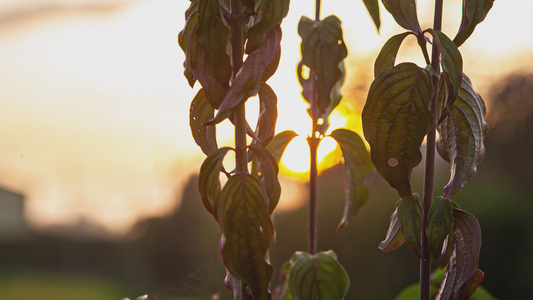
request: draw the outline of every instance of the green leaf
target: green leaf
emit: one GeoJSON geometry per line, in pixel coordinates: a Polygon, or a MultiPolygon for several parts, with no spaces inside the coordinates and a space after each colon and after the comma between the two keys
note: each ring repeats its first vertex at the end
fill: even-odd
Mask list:
{"type": "Polygon", "coordinates": [[[456,229],[452,228],[452,233],[447,236],[445,240],[444,239],[443,248],[440,257],[438,258],[438,262],[440,267],[447,266],[449,263],[452,254],[455,249],[455,233],[454,235],[455,230],[456,229]]]}
{"type": "Polygon", "coordinates": [[[398,24],[405,29],[413,31],[415,33],[421,32],[420,26],[417,17],[417,13],[416,0],[381,0],[384,6],[392,15],[398,24]]]}
{"type": "Polygon", "coordinates": [[[458,95],[459,89],[461,85],[463,73],[462,72],[462,65],[463,67],[462,57],[457,47],[445,34],[440,31],[432,29],[427,30],[433,37],[433,42],[439,54],[441,64],[446,77],[444,82],[448,85],[448,92],[447,106],[451,105],[458,95]]]}
{"type": "MultiPolygon", "coordinates": [[[[307,86],[301,82],[304,97],[312,106],[317,105],[319,114],[324,114],[332,102],[337,101],[337,99],[332,99],[332,93],[334,89],[344,78],[344,74],[342,68],[342,63],[347,54],[347,49],[343,39],[341,21],[335,16],[329,16],[323,20],[319,21],[314,21],[304,16],[300,20],[298,27],[298,33],[302,39],[301,49],[302,55],[302,64],[308,67],[316,77],[316,82],[307,86]],[[316,95],[316,99],[313,100],[309,98],[309,92],[304,89],[308,86],[313,89],[312,95],[316,95]]],[[[309,79],[312,83],[315,78],[311,77],[309,79]]],[[[299,72],[301,79],[301,73],[299,72]]]]}
{"type": "Polygon", "coordinates": [[[295,132],[290,130],[286,130],[276,134],[270,143],[267,147],[279,163],[280,159],[288,144],[297,136],[298,136],[295,132]]]}
{"type": "Polygon", "coordinates": [[[290,267],[291,267],[290,262],[285,262],[281,268],[280,273],[280,283],[273,291],[273,299],[276,300],[294,300],[294,299],[290,291],[289,285],[289,281],[290,267]]]}
{"type": "Polygon", "coordinates": [[[215,62],[216,68],[214,69],[217,79],[222,82],[227,82],[231,76],[232,72],[232,69],[227,49],[229,42],[230,31],[229,29],[222,19],[220,5],[218,0],[199,0],[197,16],[198,20],[198,27],[197,32],[198,42],[205,46],[215,62]]]}
{"type": "Polygon", "coordinates": [[[422,157],[420,149],[424,137],[432,126],[432,115],[428,107],[433,91],[430,68],[423,69],[411,63],[402,63],[389,70],[381,72],[376,78],[371,85],[365,106],[362,113],[363,129],[365,137],[371,148],[371,158],[377,170],[402,197],[411,195],[410,177],[413,168],[419,164],[422,157]]]}
{"type": "Polygon", "coordinates": [[[485,149],[483,141],[487,133],[488,126],[484,119],[485,111],[485,106],[482,98],[473,88],[469,79],[464,75],[458,98],[455,101],[448,115],[437,127],[440,135],[437,145],[437,149],[440,155],[443,159],[451,164],[451,176],[450,180],[444,189],[444,197],[449,198],[460,189],[474,176],[477,171],[477,166],[483,158],[485,153],[485,149]]]}
{"type": "MultiPolygon", "coordinates": [[[[440,259],[444,242],[452,230],[453,228],[453,219],[452,212],[453,206],[451,200],[439,196],[434,199],[429,210],[426,228],[426,232],[428,240],[429,248],[431,255],[437,259],[440,259]]],[[[439,266],[443,268],[444,264],[439,266]]]]}
{"type": "Polygon", "coordinates": [[[400,202],[398,208],[398,218],[401,224],[401,231],[407,242],[407,244],[415,254],[421,257],[421,222],[423,213],[418,194],[414,194],[411,196],[403,197],[400,202]]]}
{"type": "Polygon", "coordinates": [[[463,0],[463,8],[461,25],[455,38],[454,37],[454,42],[458,47],[463,44],[466,40],[473,32],[475,28],[478,24],[484,20],[488,12],[492,7],[494,0],[463,0]]]}
{"type": "Polygon", "coordinates": [[[196,143],[207,156],[214,150],[218,149],[216,137],[216,127],[211,125],[202,125],[207,121],[214,117],[214,109],[207,101],[204,94],[203,89],[200,89],[191,103],[189,121],[192,135],[196,143]]]}
{"type": "Polygon", "coordinates": [[[277,205],[281,194],[281,187],[278,178],[279,167],[275,157],[273,155],[268,149],[260,145],[256,144],[251,144],[249,148],[257,158],[259,162],[260,168],[260,177],[269,199],[267,205],[269,213],[272,213],[277,205]]]}
{"type": "Polygon", "coordinates": [[[385,240],[381,241],[378,248],[384,252],[389,252],[394,250],[400,247],[405,241],[405,239],[401,232],[401,226],[400,222],[398,218],[398,206],[393,213],[390,218],[390,224],[386,236],[385,240]]]}
{"type": "Polygon", "coordinates": [[[380,25],[380,14],[379,9],[378,0],[363,0],[367,10],[371,17],[374,23],[376,28],[379,33],[380,25]]]}
{"type": "Polygon", "coordinates": [[[267,1],[261,1],[256,11],[257,15],[254,19],[254,25],[248,30],[248,41],[246,47],[246,53],[251,53],[259,48],[263,37],[266,31],[273,26],[280,24],[283,18],[285,18],[289,9],[289,0],[271,0],[267,1]]]}
{"type": "MultiPolygon", "coordinates": [[[[178,42],[180,47],[187,56],[187,54],[189,47],[189,43],[195,44],[198,41],[195,39],[190,39],[191,34],[194,32],[194,37],[196,37],[197,23],[197,14],[198,0],[193,0],[191,3],[185,14],[186,21],[184,29],[179,33],[178,38],[178,42]]],[[[187,79],[190,86],[193,87],[195,83],[196,79],[192,73],[192,68],[190,64],[190,59],[187,57],[184,63],[184,74],[187,79]]]]}
{"type": "Polygon", "coordinates": [[[479,254],[481,247],[481,229],[476,218],[468,212],[454,208],[453,213],[455,227],[454,225],[455,246],[445,275],[439,288],[437,295],[436,300],[456,300],[468,299],[480,283],[483,278],[483,273],[478,269],[479,261],[479,254]]]}
{"type": "Polygon", "coordinates": [[[337,232],[341,230],[348,222],[350,218],[358,214],[359,210],[366,205],[368,201],[369,185],[374,176],[374,167],[371,161],[364,142],[358,134],[346,129],[336,129],[330,135],[339,145],[343,155],[344,160],[345,198],[345,206],[343,216],[337,228],[337,232]]]}
{"type": "Polygon", "coordinates": [[[311,299],[332,300],[343,299],[347,292],[350,284],[349,278],[344,268],[340,265],[334,252],[330,250],[326,252],[320,252],[314,255],[304,252],[297,252],[292,256],[290,261],[291,265],[290,271],[289,282],[290,290],[295,300],[307,300],[311,299]]]}
{"type": "Polygon", "coordinates": [[[208,123],[213,124],[219,123],[231,115],[235,108],[252,96],[258,93],[266,69],[277,56],[280,48],[281,34],[281,29],[279,24],[268,29],[261,42],[260,48],[249,54],[224,97],[215,118],[208,123]]]}
{"type": "Polygon", "coordinates": [[[278,114],[277,109],[277,96],[268,84],[262,83],[259,90],[260,111],[256,128],[255,132],[259,140],[258,142],[265,146],[271,141],[275,133],[275,127],[278,114]]]}
{"type": "Polygon", "coordinates": [[[404,32],[406,33],[399,34],[392,37],[388,40],[382,48],[376,59],[374,66],[374,76],[376,77],[383,71],[392,69],[394,67],[396,58],[399,50],[399,48],[403,41],[408,35],[412,34],[412,32],[404,32]]]}
{"type": "Polygon", "coordinates": [[[200,169],[198,181],[198,187],[201,201],[208,212],[209,212],[218,220],[216,211],[218,198],[221,188],[220,182],[219,178],[223,160],[228,151],[233,149],[228,147],[224,147],[211,152],[204,161],[200,169]]]}
{"type": "Polygon", "coordinates": [[[260,181],[256,176],[248,174],[238,174],[229,178],[221,192],[219,198],[217,212],[223,234],[219,246],[222,259],[227,269],[235,276],[250,286],[254,299],[263,300],[271,299],[269,286],[273,273],[273,269],[266,259],[268,251],[274,239],[274,227],[266,206],[268,197],[260,181]]]}

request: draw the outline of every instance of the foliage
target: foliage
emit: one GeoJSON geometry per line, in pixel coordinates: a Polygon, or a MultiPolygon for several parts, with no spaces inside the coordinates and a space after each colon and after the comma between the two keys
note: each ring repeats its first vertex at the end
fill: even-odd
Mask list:
{"type": "Polygon", "coordinates": [[[370,145],[372,160],[377,170],[398,193],[401,199],[396,205],[385,240],[379,245],[382,251],[393,251],[406,241],[411,250],[421,258],[420,299],[429,299],[429,280],[423,277],[423,269],[429,269],[429,254],[436,258],[441,268],[448,267],[434,299],[467,299],[473,294],[483,278],[483,273],[478,268],[479,253],[481,245],[481,229],[475,217],[459,208],[449,197],[459,191],[474,174],[485,153],[483,141],[487,132],[487,125],[484,120],[485,108],[482,97],[473,89],[471,82],[463,72],[463,61],[458,47],[471,35],[475,28],[485,17],[492,6],[493,0],[463,0],[462,21],[458,32],[453,40],[440,30],[442,14],[442,1],[436,1],[434,28],[422,30],[418,22],[416,1],[402,0],[382,0],[383,4],[399,25],[409,31],[394,36],[387,41],[376,59],[374,72],[375,78],[370,88],[362,116],[364,135],[370,145]],[[409,36],[415,36],[428,65],[420,67],[412,63],[396,63],[396,56],[403,42],[409,36]],[[443,189],[443,195],[433,199],[433,172],[435,145],[441,157],[450,164],[450,181],[443,189]],[[421,162],[420,146],[427,135],[426,151],[427,155],[423,203],[420,204],[418,195],[412,192],[410,177],[413,169],[421,162]],[[432,58],[428,53],[426,46],[428,42],[432,44],[432,58]],[[439,139],[435,143],[435,130],[439,131],[439,139]]]}

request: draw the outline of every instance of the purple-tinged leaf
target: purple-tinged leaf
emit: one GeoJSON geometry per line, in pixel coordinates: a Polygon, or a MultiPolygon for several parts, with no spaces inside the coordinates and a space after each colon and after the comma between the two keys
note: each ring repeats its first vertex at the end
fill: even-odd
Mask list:
{"type": "Polygon", "coordinates": [[[392,187],[396,189],[401,197],[410,196],[411,192],[410,178],[413,168],[419,164],[422,158],[420,147],[425,136],[432,125],[432,115],[428,107],[429,102],[433,94],[433,88],[430,67],[423,69],[411,63],[402,63],[389,70],[381,72],[375,79],[372,84],[362,113],[363,129],[365,137],[371,148],[371,158],[377,170],[389,183],[392,187]]]}
{"type": "Polygon", "coordinates": [[[399,50],[399,48],[403,41],[408,35],[413,34],[412,32],[404,32],[406,33],[399,34],[392,37],[388,40],[382,48],[376,59],[374,66],[374,76],[377,77],[379,73],[383,72],[383,71],[392,69],[394,67],[396,58],[399,50]]]}
{"type": "Polygon", "coordinates": [[[216,127],[212,125],[202,125],[207,121],[214,117],[214,109],[207,101],[204,94],[203,89],[200,89],[191,104],[189,118],[192,135],[196,143],[207,156],[214,150],[218,149],[216,137],[216,127]]]}
{"type": "MultiPolygon", "coordinates": [[[[441,259],[441,254],[443,249],[443,245],[447,237],[451,232],[453,228],[453,219],[452,212],[453,206],[451,200],[439,196],[434,199],[429,210],[426,228],[426,233],[431,255],[437,259],[441,259]]],[[[445,266],[441,265],[439,266],[442,268],[445,266]]]]}
{"type": "Polygon", "coordinates": [[[455,236],[454,234],[455,230],[452,226],[452,229],[444,241],[441,254],[440,255],[438,259],[438,263],[440,268],[442,269],[443,268],[449,264],[450,258],[455,248],[455,236]]]}
{"type": "Polygon", "coordinates": [[[410,30],[417,34],[421,31],[417,16],[416,0],[381,0],[384,6],[392,15],[398,24],[405,29],[410,30]]]}
{"type": "Polygon", "coordinates": [[[219,0],[200,0],[198,3],[198,10],[197,14],[198,22],[198,27],[197,32],[198,42],[204,45],[213,58],[216,68],[214,69],[217,80],[223,82],[228,82],[232,74],[232,69],[229,56],[227,52],[227,48],[229,43],[230,30],[223,20],[219,0]]]}
{"type": "Polygon", "coordinates": [[[380,16],[378,0],[363,0],[363,1],[368,12],[372,19],[377,30],[379,31],[381,23],[380,20],[380,16]]]}
{"type": "Polygon", "coordinates": [[[467,300],[480,283],[483,278],[483,273],[478,269],[479,263],[479,254],[481,246],[481,228],[476,218],[468,212],[455,208],[453,209],[454,225],[455,246],[445,275],[437,293],[436,300],[467,300]]]}
{"type": "Polygon", "coordinates": [[[279,170],[278,163],[272,153],[266,148],[260,145],[256,144],[251,144],[249,148],[257,158],[260,166],[259,170],[260,174],[258,175],[261,180],[269,200],[267,204],[268,210],[271,215],[278,203],[281,193],[281,188],[280,184],[278,180],[278,174],[279,170]]]}
{"type": "Polygon", "coordinates": [[[341,230],[348,222],[350,218],[358,214],[359,210],[366,205],[368,201],[369,185],[374,176],[375,169],[370,159],[368,152],[364,143],[360,136],[356,133],[346,129],[338,129],[333,131],[330,135],[339,145],[343,155],[344,163],[345,197],[345,206],[343,216],[337,228],[337,232],[341,230]]]}
{"type": "Polygon", "coordinates": [[[254,19],[254,23],[248,32],[248,41],[246,47],[246,53],[251,53],[260,47],[261,41],[267,30],[273,26],[280,24],[283,18],[285,18],[289,9],[289,0],[271,0],[267,1],[260,1],[256,11],[257,15],[254,19]]]}
{"type": "Polygon", "coordinates": [[[291,265],[289,279],[289,285],[291,293],[295,300],[307,300],[311,299],[332,300],[343,299],[347,292],[350,284],[350,281],[347,273],[337,260],[336,254],[330,250],[326,252],[320,252],[314,255],[304,252],[297,252],[292,256],[290,261],[291,265]]]}
{"type": "Polygon", "coordinates": [[[264,146],[268,145],[274,136],[275,132],[275,127],[278,114],[277,109],[277,96],[268,84],[262,83],[259,90],[260,111],[256,128],[255,132],[258,138],[259,138],[258,142],[264,146]]]}
{"type": "Polygon", "coordinates": [[[378,248],[384,252],[389,252],[394,250],[400,247],[405,241],[405,239],[401,232],[401,226],[400,222],[398,218],[398,206],[393,213],[390,218],[390,224],[386,236],[385,240],[381,241],[378,248]]]}
{"type": "Polygon", "coordinates": [[[228,151],[233,149],[228,147],[224,147],[211,152],[202,164],[199,174],[198,183],[198,187],[202,203],[208,212],[210,212],[215,218],[218,221],[216,210],[217,208],[217,201],[220,193],[221,187],[219,178],[221,170],[223,166],[222,162],[228,151]]]}
{"type": "Polygon", "coordinates": [[[415,193],[411,196],[403,197],[400,202],[398,206],[398,218],[401,224],[401,230],[402,234],[406,240],[407,244],[412,251],[421,258],[421,222],[423,213],[418,194],[415,193]]]}
{"type": "MultiPolygon", "coordinates": [[[[317,106],[319,115],[323,115],[331,104],[340,100],[333,90],[344,80],[343,61],[347,54],[347,49],[343,39],[341,21],[335,16],[329,16],[323,20],[317,21],[312,20],[304,16],[300,20],[298,27],[298,33],[302,39],[301,48],[302,58],[301,65],[307,66],[315,77],[311,76],[308,80],[308,84],[300,82],[303,88],[304,99],[313,106],[317,106]]],[[[301,75],[301,67],[299,67],[299,78],[303,78],[301,75]]]]}
{"type": "Polygon", "coordinates": [[[238,174],[229,178],[220,193],[217,212],[221,227],[224,234],[219,245],[221,257],[226,267],[231,273],[250,287],[254,299],[261,300],[271,300],[269,289],[270,281],[273,275],[273,269],[266,256],[274,238],[274,226],[267,209],[268,197],[260,181],[256,176],[248,174],[238,174]]]}
{"type": "Polygon", "coordinates": [[[451,177],[449,182],[444,188],[444,197],[449,198],[460,189],[474,176],[477,171],[477,166],[483,158],[485,153],[485,149],[483,141],[488,130],[488,126],[484,119],[485,111],[485,106],[482,98],[473,88],[469,79],[464,75],[462,84],[458,97],[452,106],[448,115],[437,127],[440,137],[437,143],[437,149],[442,158],[451,164],[451,177]]]}
{"type": "Polygon", "coordinates": [[[454,37],[454,42],[458,47],[463,44],[472,33],[477,25],[484,20],[488,12],[492,7],[494,0],[463,0],[463,8],[461,25],[455,38],[454,37]]]}
{"type": "Polygon", "coordinates": [[[461,86],[463,73],[462,72],[462,65],[463,67],[462,57],[457,47],[445,34],[440,31],[432,29],[427,30],[433,37],[433,44],[436,48],[439,54],[440,62],[444,72],[445,79],[444,83],[447,84],[449,93],[446,100],[447,106],[450,106],[457,97],[461,86]]]}
{"type": "Polygon", "coordinates": [[[275,25],[267,30],[259,48],[250,54],[249,54],[224,97],[215,118],[210,121],[209,124],[216,124],[222,121],[231,115],[235,108],[252,96],[258,93],[266,69],[277,56],[280,48],[281,34],[281,29],[279,25],[275,25]]]}

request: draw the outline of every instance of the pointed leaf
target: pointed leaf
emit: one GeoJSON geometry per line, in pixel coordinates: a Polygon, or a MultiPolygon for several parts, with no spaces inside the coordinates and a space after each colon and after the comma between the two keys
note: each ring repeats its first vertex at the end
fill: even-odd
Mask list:
{"type": "Polygon", "coordinates": [[[268,30],[262,40],[260,48],[249,54],[235,78],[232,82],[231,86],[223,99],[218,112],[214,119],[208,123],[215,124],[220,122],[231,115],[234,109],[239,105],[258,92],[266,69],[277,56],[280,48],[281,34],[281,29],[279,25],[275,25],[268,30]]]}
{"type": "Polygon", "coordinates": [[[371,17],[374,23],[376,28],[379,33],[380,25],[380,14],[379,9],[378,0],[363,0],[367,10],[371,17]]]}
{"type": "Polygon", "coordinates": [[[455,227],[454,225],[455,246],[445,275],[439,288],[437,295],[436,300],[464,300],[468,299],[467,294],[473,293],[481,281],[483,277],[478,268],[479,262],[479,254],[481,246],[481,229],[477,220],[469,212],[454,208],[453,213],[455,227]]]}
{"type": "Polygon", "coordinates": [[[290,290],[295,300],[307,300],[311,299],[332,300],[343,299],[347,292],[350,284],[349,278],[344,268],[340,265],[334,252],[330,250],[326,252],[320,252],[314,255],[304,252],[297,252],[292,256],[290,261],[291,265],[290,271],[289,282],[290,290]]]}
{"type": "Polygon", "coordinates": [[[394,250],[400,247],[405,241],[405,239],[401,232],[401,226],[400,222],[398,218],[398,206],[390,217],[390,224],[384,241],[381,241],[378,248],[384,252],[389,252],[394,250]]]}
{"type": "Polygon", "coordinates": [[[421,258],[421,231],[422,209],[419,198],[418,194],[413,194],[412,196],[404,197],[402,198],[398,207],[398,218],[401,224],[401,230],[402,234],[405,238],[410,249],[417,255],[421,258]]]}
{"type": "Polygon", "coordinates": [[[443,246],[443,248],[440,256],[438,259],[438,263],[441,269],[448,265],[452,254],[455,248],[455,229],[453,226],[452,229],[444,241],[443,246]]]}
{"type": "MultiPolygon", "coordinates": [[[[319,21],[314,21],[304,16],[300,20],[298,27],[298,33],[302,39],[301,49],[303,65],[308,66],[311,71],[316,77],[316,103],[320,115],[324,114],[326,110],[330,105],[332,101],[332,91],[339,82],[343,80],[342,62],[347,55],[347,49],[343,39],[341,21],[335,16],[329,16],[323,20],[319,21]]],[[[309,103],[314,103],[310,99],[306,98],[309,103]]],[[[304,98],[307,93],[304,90],[304,98]]]]}
{"type": "Polygon", "coordinates": [[[279,167],[275,157],[273,155],[268,149],[260,145],[256,144],[250,144],[250,149],[257,158],[260,166],[260,177],[265,190],[268,196],[269,200],[267,204],[268,209],[269,213],[272,213],[277,205],[281,194],[281,187],[278,178],[279,167]]]}
{"type": "Polygon", "coordinates": [[[259,90],[260,112],[255,132],[256,132],[258,138],[260,143],[264,146],[268,145],[275,133],[275,127],[278,114],[277,109],[277,96],[268,84],[262,83],[259,90]]]}
{"type": "Polygon", "coordinates": [[[286,130],[276,134],[270,143],[267,147],[279,163],[280,159],[288,144],[297,136],[298,136],[295,132],[290,130],[286,130]]]}
{"type": "Polygon", "coordinates": [[[196,79],[192,73],[192,68],[190,64],[190,59],[188,59],[187,52],[189,48],[189,43],[197,43],[196,39],[189,39],[193,31],[196,38],[197,22],[197,14],[198,0],[193,0],[191,3],[185,14],[186,21],[184,29],[179,33],[178,38],[178,42],[180,47],[186,55],[187,57],[184,63],[184,74],[187,79],[190,86],[193,87],[195,83],[196,79]]]}
{"type": "Polygon", "coordinates": [[[417,17],[417,13],[416,0],[381,0],[384,6],[392,15],[398,24],[405,29],[413,31],[415,34],[421,31],[419,23],[417,17]]]}
{"type": "Polygon", "coordinates": [[[268,197],[260,181],[256,176],[248,174],[240,174],[231,176],[220,193],[217,212],[223,234],[220,244],[220,252],[225,266],[231,273],[250,287],[254,298],[260,300],[271,300],[269,286],[274,270],[267,260],[267,254],[274,237],[274,227],[266,206],[268,197]]]}
{"type": "Polygon", "coordinates": [[[410,176],[413,168],[420,163],[422,156],[419,149],[426,134],[432,126],[432,115],[428,108],[428,104],[433,93],[433,89],[430,68],[423,69],[411,63],[402,63],[389,70],[381,72],[376,78],[372,84],[362,113],[363,129],[365,137],[371,148],[371,158],[377,170],[402,197],[411,195],[410,176]]]}
{"type": "Polygon", "coordinates": [[[248,30],[248,41],[246,47],[246,53],[251,53],[259,48],[262,39],[266,31],[273,26],[280,23],[282,19],[286,17],[289,9],[289,0],[270,0],[268,1],[260,1],[259,5],[256,12],[257,15],[254,19],[254,25],[248,30]]]}
{"type": "Polygon", "coordinates": [[[454,42],[458,47],[463,44],[466,40],[473,32],[475,28],[478,24],[484,20],[488,12],[492,7],[494,0],[463,0],[463,8],[461,25],[455,38],[454,37],[454,42]]]}
{"type": "Polygon", "coordinates": [[[224,147],[211,152],[203,162],[199,173],[198,186],[201,200],[206,210],[212,214],[218,220],[216,211],[217,205],[217,200],[221,189],[219,178],[223,160],[228,151],[233,149],[228,147],[224,147]]]}
{"type": "Polygon", "coordinates": [[[461,88],[458,97],[455,101],[448,115],[437,127],[440,137],[437,143],[437,149],[442,158],[451,164],[451,177],[449,182],[444,189],[444,197],[448,198],[464,186],[468,180],[474,176],[477,171],[477,166],[483,158],[485,153],[485,149],[483,141],[488,130],[488,126],[484,119],[485,111],[485,106],[483,100],[480,95],[475,92],[468,77],[464,76],[461,88]]]}
{"type": "Polygon", "coordinates": [[[445,34],[440,31],[432,29],[427,30],[433,37],[433,43],[439,53],[440,63],[446,76],[447,80],[444,81],[447,85],[452,84],[448,87],[449,93],[446,103],[452,103],[457,98],[459,89],[462,81],[462,57],[457,47],[445,34]]]}
{"type": "Polygon", "coordinates": [[[451,200],[439,196],[434,199],[429,210],[426,228],[426,232],[428,240],[429,248],[431,255],[437,259],[441,257],[444,242],[448,235],[452,231],[453,225],[453,219],[452,212],[453,206],[451,200]]]}
{"type": "Polygon", "coordinates": [[[399,34],[392,37],[388,40],[382,48],[376,59],[374,66],[374,76],[376,77],[382,72],[386,70],[392,69],[394,67],[396,58],[399,50],[399,48],[403,41],[408,35],[412,34],[412,32],[404,32],[406,33],[399,34]]]}
{"type": "Polygon", "coordinates": [[[369,185],[374,176],[374,167],[370,159],[368,152],[364,143],[360,136],[356,133],[345,129],[338,129],[333,131],[330,135],[339,144],[344,158],[345,198],[345,206],[343,216],[336,230],[340,231],[347,223],[350,218],[358,214],[359,210],[366,205],[368,199],[369,185]]]}
{"type": "Polygon", "coordinates": [[[207,121],[211,119],[214,115],[214,108],[207,102],[203,90],[201,88],[191,103],[190,112],[190,126],[193,137],[196,143],[207,156],[213,151],[218,149],[216,138],[216,127],[211,125],[202,125],[207,121]]]}

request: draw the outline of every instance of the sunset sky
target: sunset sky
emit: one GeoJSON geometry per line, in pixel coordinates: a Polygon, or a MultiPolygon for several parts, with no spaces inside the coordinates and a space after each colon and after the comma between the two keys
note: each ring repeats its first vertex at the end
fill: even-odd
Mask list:
{"type": "MultiPolygon", "coordinates": [[[[183,185],[192,174],[196,173],[204,156],[193,142],[188,126],[188,110],[190,102],[199,86],[192,90],[183,76],[183,54],[177,43],[177,35],[184,23],[184,13],[189,4],[187,0],[118,0],[114,1],[66,0],[0,0],[0,187],[26,195],[25,212],[31,226],[67,224],[83,218],[105,226],[117,233],[125,233],[139,218],[164,215],[176,205],[183,185]]],[[[480,93],[490,100],[490,95],[483,94],[498,77],[519,70],[527,70],[533,68],[533,37],[529,29],[533,2],[525,0],[497,0],[488,16],[461,49],[465,63],[464,70],[480,93]]],[[[282,61],[277,73],[269,82],[279,97],[278,131],[292,129],[305,136],[309,123],[295,75],[295,67],[299,58],[299,38],[295,32],[300,15],[314,16],[313,1],[292,0],[289,16],[283,23],[282,61]]],[[[324,1],[322,16],[337,14],[343,21],[344,31],[349,51],[347,88],[356,75],[350,72],[350,62],[365,58],[373,60],[382,45],[388,38],[403,31],[382,7],[382,30],[378,35],[361,1],[332,0],[324,1]]],[[[458,27],[461,0],[445,1],[447,13],[443,30],[453,37],[458,27]]],[[[430,1],[418,0],[421,27],[429,27],[432,21],[430,1]]],[[[290,201],[295,188],[302,193],[300,185],[284,179],[284,201],[290,201]]],[[[404,51],[401,57],[420,61],[418,56],[411,56],[411,51],[404,51]]],[[[231,133],[226,133],[220,138],[227,141],[231,139],[231,133]]]]}

